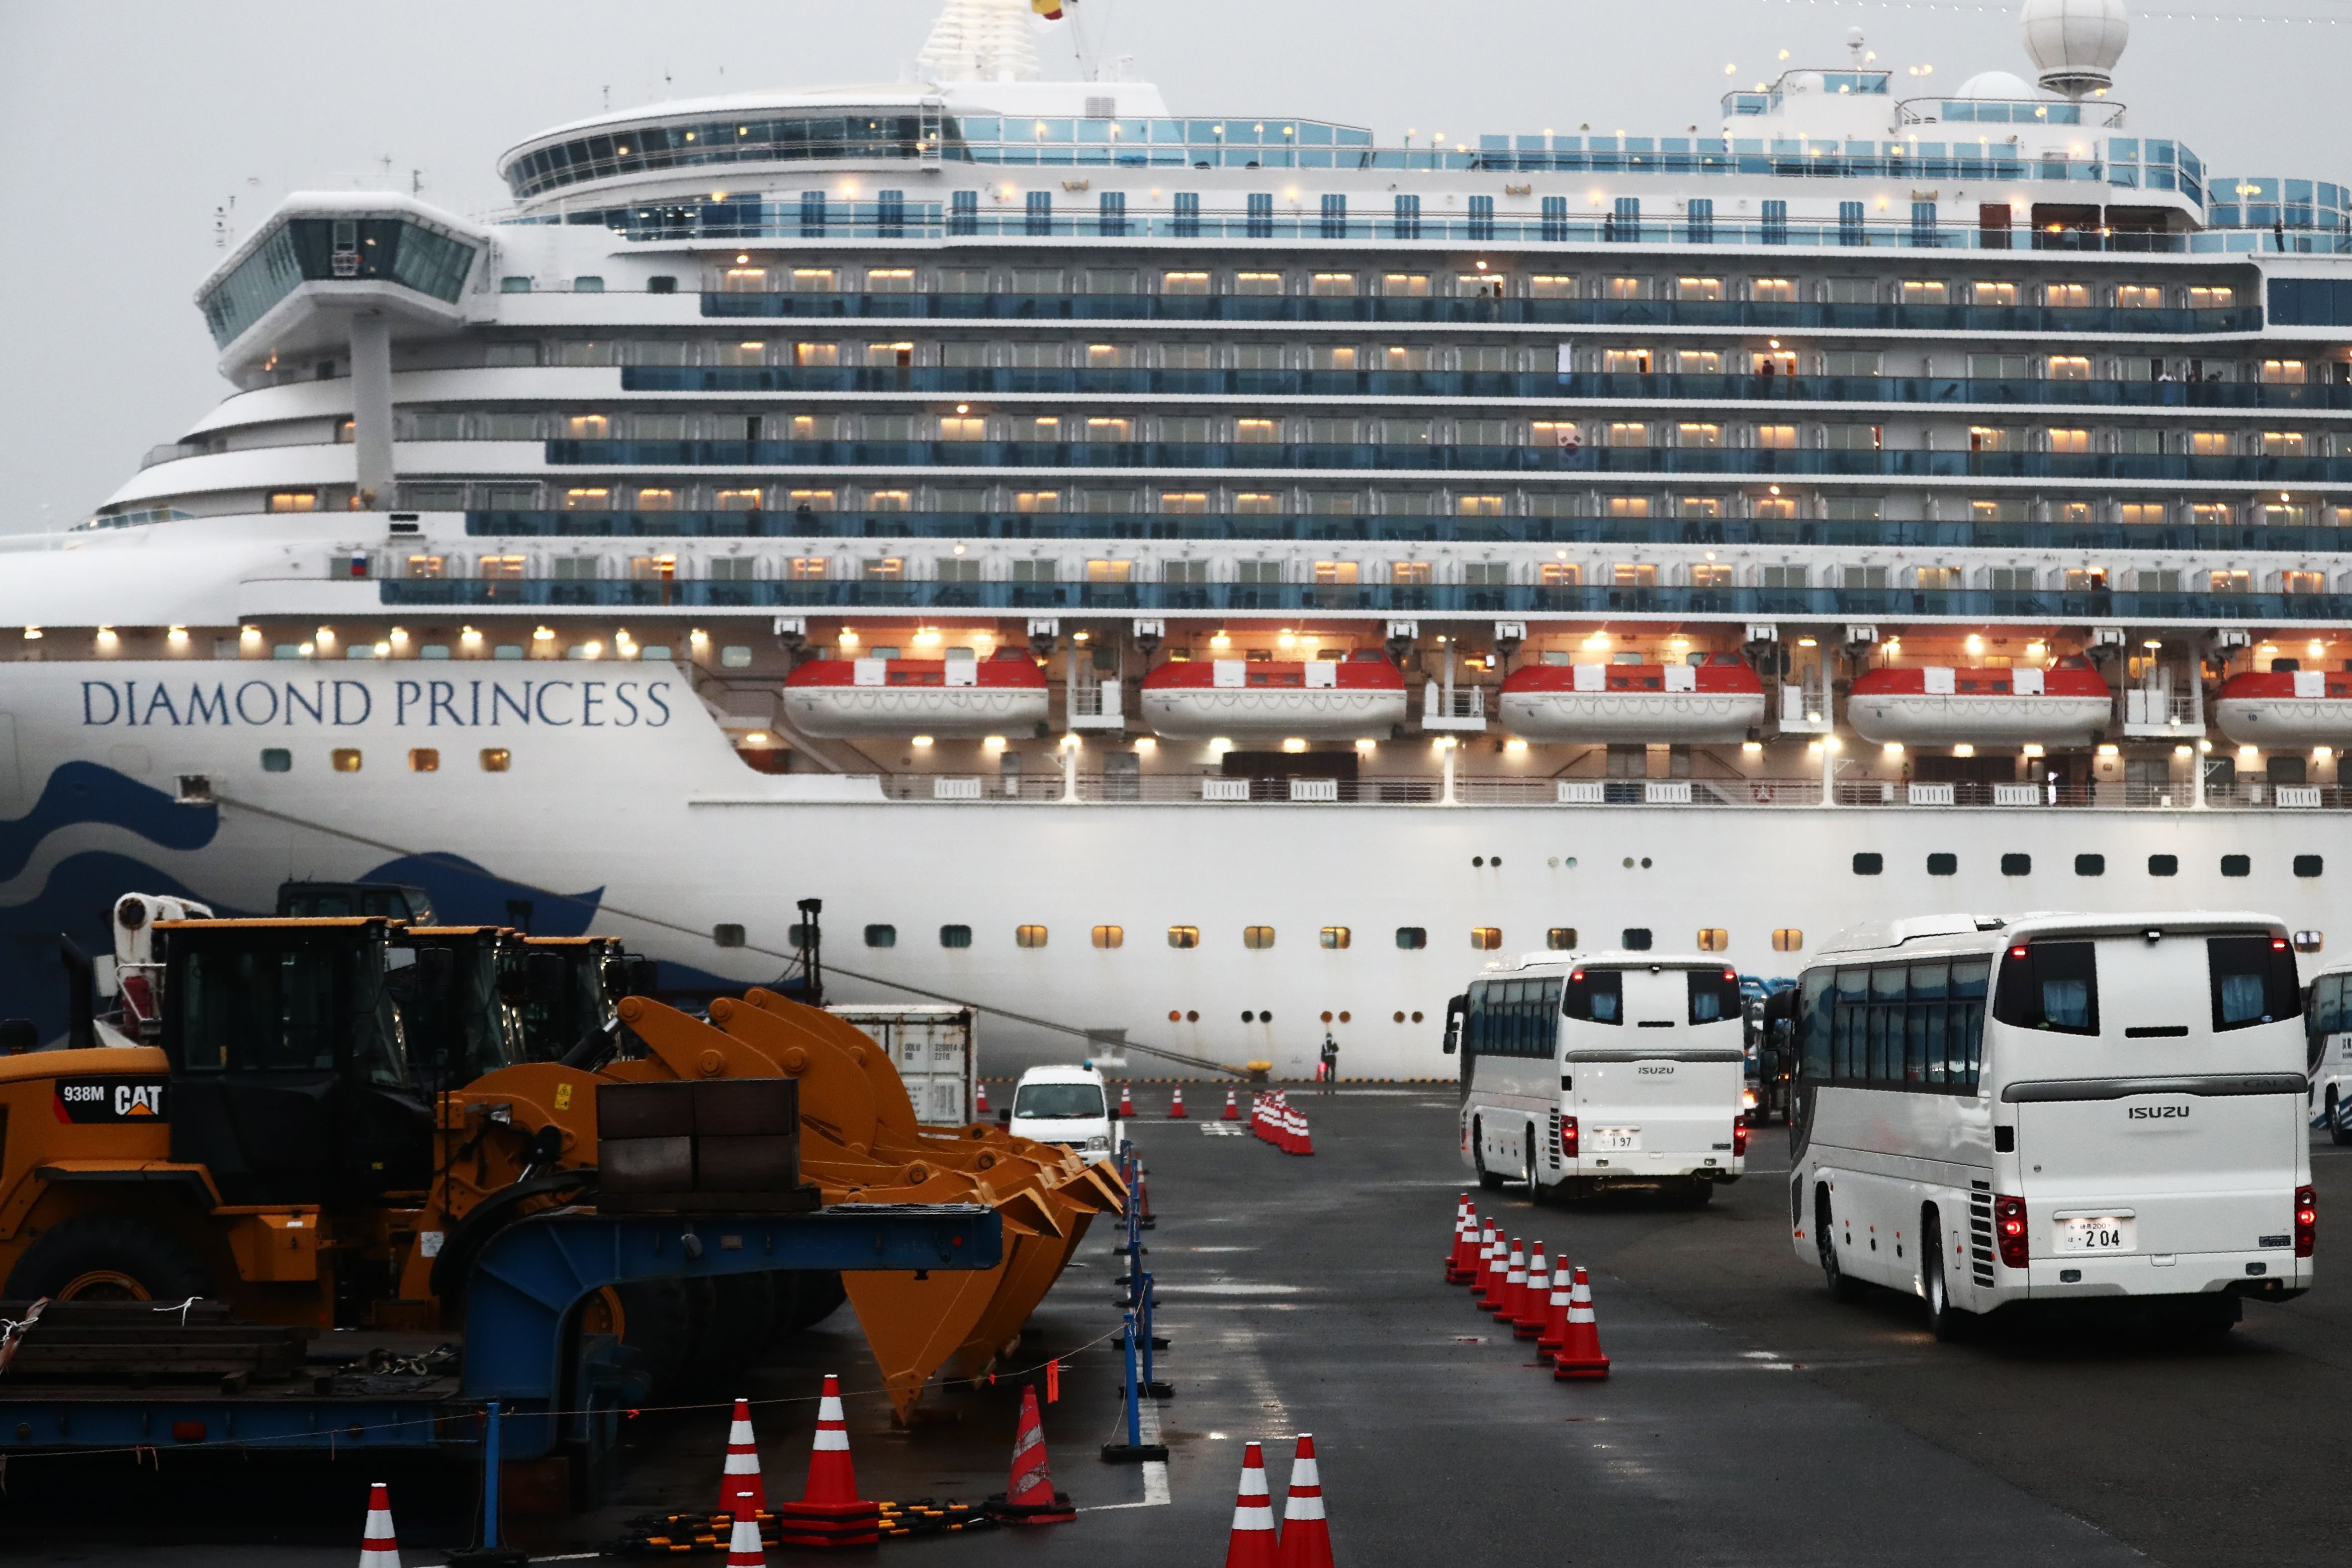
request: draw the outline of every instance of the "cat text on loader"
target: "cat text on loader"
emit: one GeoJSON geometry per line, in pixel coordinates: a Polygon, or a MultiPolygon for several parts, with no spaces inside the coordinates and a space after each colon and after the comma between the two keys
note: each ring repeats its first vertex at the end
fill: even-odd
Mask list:
{"type": "Polygon", "coordinates": [[[407,1299],[436,1294],[491,1229],[466,1218],[596,1161],[595,1092],[598,1082],[790,1078],[798,1082],[802,1175],[820,1186],[826,1203],[981,1203],[1000,1211],[1007,1239],[1003,1263],[967,1274],[863,1272],[845,1277],[846,1291],[903,1420],[935,1371],[975,1377],[1016,1343],[1022,1326],[1061,1272],[1095,1214],[1118,1212],[1126,1196],[1116,1176],[1065,1149],[1015,1137],[988,1124],[949,1129],[920,1127],[896,1069],[875,1042],[838,1019],[762,989],[714,1001],[707,1023],[641,995],[621,999],[609,1053],[577,1048],[562,1061],[534,1061],[493,1072],[442,1100],[441,1136],[463,1156],[446,1160],[425,1207],[426,1243],[412,1249],[398,1294],[407,1299]]]}

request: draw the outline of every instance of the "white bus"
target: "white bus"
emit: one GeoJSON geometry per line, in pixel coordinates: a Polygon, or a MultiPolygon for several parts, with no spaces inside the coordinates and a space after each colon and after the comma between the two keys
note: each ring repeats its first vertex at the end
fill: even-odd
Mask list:
{"type": "Polygon", "coordinates": [[[2335,1145],[2352,1144],[2352,1018],[2347,1018],[2347,1005],[2352,999],[2352,964],[2324,970],[2312,983],[2305,993],[2306,1058],[2309,1076],[2308,1104],[2317,1124],[2326,1126],[2335,1145]]]}
{"type": "Polygon", "coordinates": [[[2288,1300],[2312,1284],[2315,1214],[2305,1113],[2305,1075],[2295,959],[2285,929],[2260,915],[2169,912],[2138,916],[2037,915],[2012,920],[1956,915],[1912,920],[1832,942],[1800,980],[1798,1074],[1792,1101],[1790,1213],[1795,1249],[1843,1300],[1876,1284],[1922,1297],[1937,1338],[1955,1338],[1977,1316],[2016,1302],[2134,1298],[2200,1332],[2227,1332],[2245,1298],[2288,1300]]]}
{"type": "Polygon", "coordinates": [[[1524,1180],[1536,1197],[1582,1197],[1616,1184],[1659,1188],[1697,1206],[1743,1173],[1748,1125],[1743,1110],[1744,1064],[1741,1000],[1737,972],[1706,956],[1622,950],[1580,955],[1529,954],[1514,967],[1496,966],[1450,1003],[1444,1051],[1461,1052],[1460,1149],[1485,1188],[1524,1180]]]}

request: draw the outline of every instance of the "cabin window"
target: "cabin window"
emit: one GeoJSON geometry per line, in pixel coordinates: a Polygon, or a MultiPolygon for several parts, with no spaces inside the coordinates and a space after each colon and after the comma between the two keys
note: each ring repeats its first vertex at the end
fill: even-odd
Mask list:
{"type": "Polygon", "coordinates": [[[1884,855],[1877,852],[1855,852],[1852,859],[1853,873],[1859,876],[1874,876],[1882,874],[1884,870],[1884,855]]]}
{"type": "Polygon", "coordinates": [[[1472,928],[1469,940],[1475,951],[1497,951],[1502,944],[1502,933],[1500,928],[1489,926],[1476,926],[1472,928]]]}
{"type": "Polygon", "coordinates": [[[2221,876],[2231,878],[2244,878],[2251,874],[2251,860],[2249,856],[2241,854],[2231,854],[2221,857],[2220,869],[2221,876]]]}
{"type": "Polygon", "coordinates": [[[1957,873],[1957,854],[1949,852],[1932,852],[1927,858],[1927,873],[1932,876],[1951,876],[1957,873]]]}
{"type": "Polygon", "coordinates": [[[2094,877],[2104,875],[2105,869],[2105,856],[2098,853],[2079,853],[2074,858],[2074,872],[2079,876],[2094,877]]]}
{"type": "Polygon", "coordinates": [[[2293,874],[2299,878],[2318,878],[2323,874],[2324,867],[2323,856],[2315,854],[2294,855],[2293,862],[2293,874]]]}
{"type": "Polygon", "coordinates": [[[715,946],[724,948],[740,948],[746,945],[745,927],[739,924],[718,924],[712,928],[712,939],[715,946]]]}
{"type": "Polygon", "coordinates": [[[1622,946],[1628,951],[1646,951],[1654,946],[1654,934],[1650,928],[1624,928],[1622,933],[1622,946]]]}
{"type": "Polygon", "coordinates": [[[510,769],[511,753],[507,747],[483,748],[479,755],[480,768],[485,772],[504,773],[510,769]]]}
{"type": "Polygon", "coordinates": [[[1047,945],[1048,928],[1042,925],[1022,925],[1015,927],[1016,946],[1025,949],[1041,948],[1047,945]]]}
{"type": "Polygon", "coordinates": [[[1395,945],[1400,950],[1420,950],[1426,947],[1427,936],[1425,928],[1406,926],[1395,928],[1395,945]]]}
{"type": "Polygon", "coordinates": [[[1727,951],[1728,946],[1728,932],[1723,928],[1701,928],[1696,935],[1696,945],[1699,951],[1709,953],[1727,951]]]}
{"type": "Polygon", "coordinates": [[[263,748],[260,754],[260,764],[265,772],[282,773],[290,771],[291,764],[290,749],[278,747],[263,748]]]}
{"type": "Polygon", "coordinates": [[[1776,928],[1772,934],[1772,947],[1775,952],[1800,952],[1803,946],[1803,934],[1801,928],[1776,928]]]}
{"type": "Polygon", "coordinates": [[[2011,852],[2002,854],[2000,861],[2000,873],[2005,876],[2026,876],[2032,873],[2032,859],[2030,854],[2011,852]]]}
{"type": "Polygon", "coordinates": [[[331,766],[335,772],[356,773],[362,769],[362,752],[356,748],[335,748],[331,753],[331,766]]]}
{"type": "Polygon", "coordinates": [[[408,754],[408,763],[412,771],[422,773],[437,772],[440,766],[440,754],[436,748],[412,748],[408,754]]]}
{"type": "Polygon", "coordinates": [[[1264,950],[1273,948],[1276,939],[1276,929],[1270,925],[1250,925],[1244,928],[1243,938],[1245,948],[1252,950],[1264,950]]]}
{"type": "Polygon", "coordinates": [[[1122,926],[1104,925],[1093,927],[1090,935],[1092,946],[1098,950],[1115,949],[1123,946],[1124,934],[1122,926]]]}
{"type": "Polygon", "coordinates": [[[2147,869],[2150,876],[2168,877],[2177,875],[2179,871],[2179,860],[2175,854],[2153,854],[2148,857],[2147,869]]]}
{"type": "Polygon", "coordinates": [[[1577,928],[1549,928],[1546,935],[1546,944],[1549,950],[1566,951],[1572,950],[1577,945],[1577,928]]]}
{"type": "Polygon", "coordinates": [[[865,945],[871,948],[887,948],[895,947],[897,940],[896,927],[889,925],[867,925],[864,931],[865,945]]]}
{"type": "Polygon", "coordinates": [[[1351,929],[1345,926],[1328,926],[1322,928],[1319,935],[1320,946],[1327,950],[1339,950],[1349,948],[1351,942],[1351,929]]]}
{"type": "Polygon", "coordinates": [[[959,949],[971,947],[971,931],[970,925],[944,925],[940,929],[940,943],[942,947],[959,949]]]}

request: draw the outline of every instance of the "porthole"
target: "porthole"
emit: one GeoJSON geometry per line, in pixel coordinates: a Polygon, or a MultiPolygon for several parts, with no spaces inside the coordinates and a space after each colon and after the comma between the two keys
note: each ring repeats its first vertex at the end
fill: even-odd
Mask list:
{"type": "Polygon", "coordinates": [[[1411,1021],[1417,1024],[1424,1020],[1422,1011],[1416,1010],[1411,1013],[1411,1021]]]}
{"type": "Polygon", "coordinates": [[[278,747],[268,747],[260,752],[260,766],[265,772],[282,773],[290,771],[291,758],[289,749],[278,747]]]}
{"type": "Polygon", "coordinates": [[[1189,1023],[1197,1023],[1199,1019],[1199,1014],[1197,1010],[1187,1010],[1185,1014],[1185,1021],[1189,1023]]]}
{"type": "Polygon", "coordinates": [[[483,748],[479,754],[479,761],[482,771],[493,773],[503,773],[510,770],[511,754],[508,747],[483,748]]]}
{"type": "Polygon", "coordinates": [[[2019,877],[2030,875],[2032,872],[2032,858],[2030,854],[2016,852],[2003,853],[2000,859],[2000,873],[2005,876],[2019,877]]]}
{"type": "Polygon", "coordinates": [[[1400,1010],[1393,1013],[1393,1022],[1400,1024],[1405,1022],[1406,1016],[1403,1011],[1400,1010]]]}
{"type": "Polygon", "coordinates": [[[1351,929],[1345,926],[1328,926],[1320,929],[1319,938],[1321,946],[1330,951],[1349,948],[1351,942],[1351,929]]]}
{"type": "Polygon", "coordinates": [[[440,765],[440,753],[436,748],[411,748],[408,754],[408,763],[412,771],[422,773],[438,772],[440,765]]]}
{"type": "Polygon", "coordinates": [[[1727,930],[1721,928],[1701,928],[1697,933],[1696,944],[1699,951],[1709,953],[1727,951],[1728,944],[1727,930]]]}
{"type": "Polygon", "coordinates": [[[1244,941],[1245,948],[1252,950],[1265,950],[1274,946],[1276,938],[1275,927],[1268,925],[1252,925],[1244,927],[1244,941]]]}
{"type": "Polygon", "coordinates": [[[1882,874],[1884,870],[1884,858],[1881,853],[1869,852],[1855,852],[1852,858],[1853,873],[1859,876],[1874,876],[1882,874]]]}
{"type": "Polygon", "coordinates": [[[942,947],[955,949],[969,948],[971,945],[971,928],[967,925],[944,925],[940,929],[940,943],[942,947]]]}
{"type": "Polygon", "coordinates": [[[1395,945],[1399,949],[1418,950],[1425,948],[1428,936],[1424,927],[1396,927],[1395,945]]]}
{"type": "Polygon", "coordinates": [[[2302,854],[2294,857],[2292,868],[2294,875],[2298,878],[2317,878],[2323,875],[2324,868],[2323,857],[2315,854],[2302,854]]]}
{"type": "Polygon", "coordinates": [[[1328,1025],[1334,1021],[1334,1014],[1328,1010],[1325,1010],[1320,1015],[1320,1021],[1328,1025]]]}
{"type": "Polygon", "coordinates": [[[1555,951],[1565,951],[1573,950],[1577,945],[1578,934],[1576,928],[1549,928],[1546,935],[1546,945],[1548,949],[1555,951]]]}
{"type": "Polygon", "coordinates": [[[2148,874],[2157,877],[2169,877],[2179,874],[2179,860],[2175,854],[2152,854],[2148,857],[2147,867],[2148,874]]]}
{"type": "Polygon", "coordinates": [[[1093,927],[1089,937],[1093,946],[1101,950],[1116,949],[1123,946],[1123,927],[1105,925],[1093,927]]]}
{"type": "Polygon", "coordinates": [[[1023,925],[1016,926],[1016,946],[1024,949],[1041,948],[1047,945],[1048,928],[1042,925],[1023,925]]]}
{"type": "Polygon", "coordinates": [[[1472,862],[1474,868],[1482,868],[1486,863],[1484,856],[1474,856],[1472,862]]]}
{"type": "Polygon", "coordinates": [[[1197,948],[1201,937],[1198,926],[1170,926],[1167,933],[1168,945],[1172,948],[1186,949],[1197,948]]]}
{"type": "Polygon", "coordinates": [[[1500,928],[1489,926],[1478,926],[1471,928],[1470,942],[1475,951],[1495,951],[1499,949],[1502,944],[1502,932],[1500,928]]]}
{"type": "Polygon", "coordinates": [[[2241,854],[2221,856],[2220,868],[2221,876],[2228,878],[2243,878],[2249,876],[2251,872],[2251,857],[2241,854]]]}
{"type": "Polygon", "coordinates": [[[723,948],[741,948],[747,944],[745,927],[739,924],[719,924],[712,928],[712,939],[715,946],[723,948]]]}
{"type": "Polygon", "coordinates": [[[895,926],[888,925],[869,925],[865,927],[864,936],[865,945],[870,948],[888,948],[895,947],[897,937],[895,926]]]}
{"type": "Polygon", "coordinates": [[[2092,877],[2104,875],[2105,869],[2105,857],[2100,853],[2078,853],[2074,857],[2074,872],[2078,876],[2092,877]]]}
{"type": "Polygon", "coordinates": [[[1172,1009],[1168,1013],[1168,1019],[1171,1023],[1181,1021],[1181,1010],[1172,1009]]]}
{"type": "Polygon", "coordinates": [[[1628,951],[1649,951],[1654,946],[1654,933],[1648,928],[1624,928],[1622,933],[1622,946],[1628,951]]]}
{"type": "Polygon", "coordinates": [[[362,752],[356,748],[335,748],[331,753],[331,766],[335,772],[356,773],[362,769],[362,752]]]}
{"type": "Polygon", "coordinates": [[[1772,935],[1772,946],[1775,952],[1794,952],[1801,950],[1803,946],[1803,932],[1798,928],[1777,928],[1772,935]]]}
{"type": "Polygon", "coordinates": [[[1927,873],[1931,876],[1951,876],[1957,874],[1958,858],[1955,852],[1932,852],[1927,856],[1927,873]]]}
{"type": "Polygon", "coordinates": [[[1343,1024],[1349,1023],[1351,1019],[1351,1015],[1349,1011],[1343,1009],[1339,1013],[1339,1021],[1343,1024]]]}
{"type": "Polygon", "coordinates": [[[1255,1013],[1252,1010],[1244,1010],[1241,1015],[1241,1021],[1246,1024],[1255,1022],[1255,1013]]]}

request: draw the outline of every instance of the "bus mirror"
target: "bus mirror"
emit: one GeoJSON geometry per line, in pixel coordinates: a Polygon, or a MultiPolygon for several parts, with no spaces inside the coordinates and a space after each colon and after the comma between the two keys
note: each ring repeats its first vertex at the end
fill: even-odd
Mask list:
{"type": "Polygon", "coordinates": [[[1455,1054],[1457,1047],[1457,1028],[1450,1022],[1444,1035],[1443,1047],[1443,1053],[1449,1055],[1455,1054]]]}

